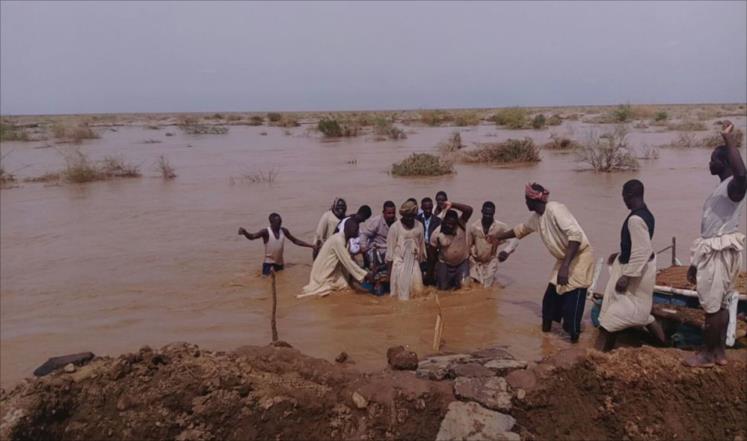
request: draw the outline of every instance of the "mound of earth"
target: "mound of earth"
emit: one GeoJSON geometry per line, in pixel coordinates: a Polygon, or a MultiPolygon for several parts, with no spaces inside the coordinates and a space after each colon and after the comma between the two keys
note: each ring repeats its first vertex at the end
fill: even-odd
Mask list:
{"type": "Polygon", "coordinates": [[[521,428],[522,438],[530,440],[660,440],[664,439],[697,440],[744,440],[747,433],[747,365],[741,352],[739,360],[731,360],[728,366],[708,369],[690,369],[681,364],[683,353],[676,349],[622,348],[607,354],[591,351],[579,351],[564,358],[561,354],[537,366],[533,371],[537,377],[537,386],[528,393],[525,399],[517,402],[512,412],[521,428]]]}
{"type": "Polygon", "coordinates": [[[409,372],[387,370],[372,374],[364,374],[306,356],[291,347],[244,347],[229,353],[204,351],[193,345],[180,343],[166,346],[157,352],[145,347],[137,353],[95,359],[89,364],[23,383],[0,396],[0,440],[94,440],[105,439],[128,440],[295,440],[302,439],[361,440],[376,439],[433,440],[454,396],[450,383],[424,380],[409,372]]]}

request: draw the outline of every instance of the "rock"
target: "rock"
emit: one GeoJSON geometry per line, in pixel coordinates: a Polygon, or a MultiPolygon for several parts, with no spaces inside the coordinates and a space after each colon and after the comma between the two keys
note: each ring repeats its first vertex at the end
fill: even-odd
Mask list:
{"type": "Polygon", "coordinates": [[[427,358],[419,363],[416,373],[417,377],[439,381],[445,379],[449,374],[449,369],[452,364],[472,359],[469,354],[451,354],[453,355],[436,356],[427,358]]]}
{"type": "Polygon", "coordinates": [[[66,364],[63,369],[65,373],[74,373],[76,370],[76,368],[74,364],[70,363],[66,364]]]}
{"type": "Polygon", "coordinates": [[[476,377],[478,378],[458,377],[454,384],[454,393],[459,399],[474,401],[490,409],[504,411],[509,411],[511,408],[511,394],[508,390],[508,386],[504,378],[500,377],[476,377]]]}
{"type": "Polygon", "coordinates": [[[503,359],[512,360],[515,358],[510,353],[505,350],[501,348],[488,348],[472,353],[472,356],[477,359],[491,360],[496,359],[503,359]]]}
{"type": "Polygon", "coordinates": [[[389,359],[389,364],[392,369],[399,370],[416,370],[418,367],[418,358],[416,353],[411,351],[404,350],[396,353],[393,357],[389,359]]]}
{"type": "Polygon", "coordinates": [[[525,369],[527,365],[526,361],[521,361],[505,359],[494,359],[484,364],[484,368],[485,367],[494,371],[498,375],[506,376],[509,372],[520,369],[525,369]]]}
{"type": "Polygon", "coordinates": [[[33,374],[38,377],[47,375],[54,371],[62,368],[71,363],[80,366],[85,364],[94,358],[94,354],[90,351],[62,356],[49,358],[46,362],[36,369],[33,374]]]}
{"type": "Polygon", "coordinates": [[[348,360],[349,357],[347,353],[343,351],[335,358],[335,361],[338,363],[343,363],[348,360]]]}
{"type": "Polygon", "coordinates": [[[368,402],[367,399],[357,392],[357,391],[352,393],[352,399],[355,405],[358,409],[364,409],[368,406],[368,402]]]}
{"type": "Polygon", "coordinates": [[[519,389],[516,391],[516,395],[517,399],[522,400],[526,397],[526,391],[523,389],[519,389]]]}
{"type": "Polygon", "coordinates": [[[506,380],[511,387],[515,389],[519,389],[532,390],[537,386],[537,380],[536,376],[534,372],[530,370],[525,370],[516,370],[511,372],[506,376],[506,380]]]}
{"type": "Polygon", "coordinates": [[[387,349],[387,358],[388,364],[390,364],[391,365],[393,357],[397,354],[406,350],[403,346],[394,346],[387,349]]]}
{"type": "Polygon", "coordinates": [[[576,347],[561,351],[548,358],[546,361],[556,367],[561,368],[569,368],[585,357],[587,352],[586,348],[576,347]]]}
{"type": "Polygon", "coordinates": [[[456,364],[450,371],[456,377],[488,377],[495,376],[495,372],[477,363],[467,363],[463,364],[456,364]]]}
{"type": "Polygon", "coordinates": [[[89,378],[93,377],[97,375],[97,371],[93,365],[86,365],[81,368],[77,369],[71,376],[73,382],[78,383],[89,378]]]}
{"type": "Polygon", "coordinates": [[[509,432],[515,423],[515,419],[511,416],[487,409],[474,402],[465,403],[456,401],[449,404],[447,413],[442,422],[436,438],[437,441],[497,440],[520,441],[520,436],[515,433],[509,432]]]}

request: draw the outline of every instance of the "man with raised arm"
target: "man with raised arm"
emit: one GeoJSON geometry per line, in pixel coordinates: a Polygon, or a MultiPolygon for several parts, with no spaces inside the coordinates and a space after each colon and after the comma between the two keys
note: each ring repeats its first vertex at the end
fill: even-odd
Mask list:
{"type": "Polygon", "coordinates": [[[443,210],[445,214],[443,220],[430,237],[431,247],[437,251],[438,261],[435,267],[435,275],[436,287],[440,290],[448,290],[461,288],[463,281],[469,277],[469,250],[467,238],[467,223],[473,211],[472,207],[468,205],[454,202],[445,201],[443,210]],[[462,213],[460,217],[454,209],[462,213]]]}
{"type": "Polygon", "coordinates": [[[525,191],[525,202],[531,214],[527,222],[518,225],[512,230],[495,235],[492,240],[496,242],[516,237],[520,239],[534,232],[538,232],[547,249],[556,260],[543,300],[542,309],[542,332],[549,332],[553,321],[562,322],[563,329],[570,335],[571,342],[577,342],[581,331],[580,326],[585,304],[586,291],[593,281],[594,259],[592,249],[584,231],[565,205],[555,201],[548,202],[549,192],[538,183],[527,184],[525,191]]]}
{"type": "Polygon", "coordinates": [[[725,144],[715,148],[711,155],[709,166],[711,175],[718,176],[720,183],[706,200],[703,209],[701,225],[701,237],[695,241],[692,248],[691,263],[688,272],[688,280],[695,284],[700,303],[706,314],[704,332],[704,349],[685,360],[685,364],[692,367],[710,367],[716,364],[727,365],[725,352],[727,328],[729,324],[729,314],[727,308],[730,301],[736,301],[734,291],[735,283],[742,265],[745,242],[745,236],[739,226],[739,218],[745,210],[745,195],[747,191],[747,176],[744,163],[739,151],[740,140],[735,136],[733,124],[725,120],[722,132],[725,144]]]}
{"type": "Polygon", "coordinates": [[[271,213],[269,217],[270,226],[253,234],[246,231],[243,227],[239,228],[238,234],[244,236],[250,240],[263,239],[265,250],[262,271],[262,276],[268,276],[274,271],[276,272],[284,269],[284,244],[286,236],[292,243],[302,247],[314,248],[314,246],[294,237],[287,228],[282,227],[282,219],[280,215],[276,213],[271,213]]]}

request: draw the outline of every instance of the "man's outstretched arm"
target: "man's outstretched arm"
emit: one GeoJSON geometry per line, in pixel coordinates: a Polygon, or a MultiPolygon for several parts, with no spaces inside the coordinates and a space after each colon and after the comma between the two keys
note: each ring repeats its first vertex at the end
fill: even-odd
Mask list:
{"type": "Polygon", "coordinates": [[[256,233],[250,233],[246,231],[242,226],[241,228],[239,228],[238,234],[241,235],[245,236],[247,239],[251,240],[255,240],[260,238],[267,239],[268,239],[267,232],[266,228],[256,233]]]}
{"type": "Polygon", "coordinates": [[[314,245],[313,245],[301,240],[294,237],[287,228],[283,227],[282,230],[286,237],[293,243],[298,246],[310,248],[314,248],[314,245]]]}

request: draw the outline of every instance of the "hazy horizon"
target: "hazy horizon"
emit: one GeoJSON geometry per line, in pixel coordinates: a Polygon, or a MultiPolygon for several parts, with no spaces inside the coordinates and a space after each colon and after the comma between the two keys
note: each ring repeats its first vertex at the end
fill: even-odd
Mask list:
{"type": "Polygon", "coordinates": [[[448,3],[444,2],[382,3],[104,2],[29,2],[1,1],[0,6],[0,114],[32,114],[401,110],[432,108],[554,107],[582,105],[743,103],[747,101],[747,2],[620,2],[448,3]]]}

